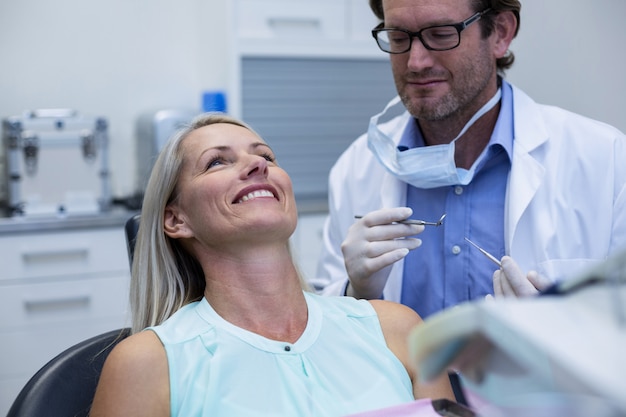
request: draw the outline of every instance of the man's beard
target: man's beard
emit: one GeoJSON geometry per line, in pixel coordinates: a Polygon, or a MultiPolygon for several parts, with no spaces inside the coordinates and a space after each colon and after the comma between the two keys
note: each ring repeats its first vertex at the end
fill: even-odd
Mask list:
{"type": "MultiPolygon", "coordinates": [[[[420,99],[413,101],[408,94],[400,94],[401,100],[411,115],[419,120],[430,121],[441,121],[455,116],[459,116],[459,113],[467,111],[470,106],[476,106],[475,101],[478,96],[486,89],[495,69],[488,64],[489,60],[485,54],[479,54],[470,62],[463,72],[459,72],[462,76],[455,84],[451,85],[451,90],[445,95],[439,98],[436,102],[420,99]]],[[[428,74],[423,74],[419,77],[426,78],[428,74]]],[[[478,111],[477,107],[474,111],[478,111]]]]}
{"type": "Polygon", "coordinates": [[[457,96],[452,93],[450,93],[441,98],[435,105],[422,102],[414,104],[408,95],[402,95],[401,99],[407,109],[412,116],[419,120],[430,121],[439,121],[447,119],[451,115],[457,112],[461,106],[461,101],[457,96]]]}

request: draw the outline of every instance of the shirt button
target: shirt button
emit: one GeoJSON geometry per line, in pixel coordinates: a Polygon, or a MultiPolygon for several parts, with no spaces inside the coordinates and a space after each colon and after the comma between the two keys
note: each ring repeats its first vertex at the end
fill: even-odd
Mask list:
{"type": "Polygon", "coordinates": [[[291,350],[291,347],[287,345],[287,346],[284,347],[284,349],[287,353],[288,352],[291,350]]]}
{"type": "Polygon", "coordinates": [[[452,252],[454,255],[458,255],[461,251],[461,250],[460,246],[456,245],[455,244],[452,248],[452,252]]]}
{"type": "Polygon", "coordinates": [[[456,195],[460,195],[463,194],[464,190],[464,188],[462,186],[458,185],[454,187],[454,192],[456,195]]]}

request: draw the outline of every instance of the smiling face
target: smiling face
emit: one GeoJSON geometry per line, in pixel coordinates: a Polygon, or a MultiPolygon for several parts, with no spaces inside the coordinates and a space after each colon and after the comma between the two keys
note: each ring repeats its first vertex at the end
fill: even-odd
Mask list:
{"type": "MultiPolygon", "coordinates": [[[[391,64],[397,89],[406,107],[413,116],[421,120],[436,121],[456,116],[464,117],[477,111],[496,92],[496,59],[500,52],[495,46],[492,37],[483,40],[481,35],[480,20],[461,31],[461,42],[457,48],[446,51],[428,51],[417,38],[413,39],[411,50],[407,53],[390,55],[391,64]]],[[[383,0],[385,27],[417,31],[430,26],[458,23],[472,16],[475,12],[470,6],[470,0],[383,0]]]]}
{"type": "Polygon", "coordinates": [[[276,164],[273,152],[269,146],[253,132],[243,127],[227,123],[218,123],[199,128],[191,132],[182,142],[183,164],[176,187],[175,197],[166,210],[166,232],[172,237],[195,238],[204,246],[223,246],[231,242],[238,244],[272,240],[286,241],[295,229],[297,213],[291,180],[286,172],[276,164]],[[175,230],[175,234],[170,234],[167,230],[175,230]]]}

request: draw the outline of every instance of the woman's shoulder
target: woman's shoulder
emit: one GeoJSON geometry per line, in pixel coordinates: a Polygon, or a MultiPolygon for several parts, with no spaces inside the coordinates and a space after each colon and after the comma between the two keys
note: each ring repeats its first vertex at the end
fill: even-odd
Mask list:
{"type": "Polygon", "coordinates": [[[395,332],[404,333],[408,332],[414,327],[422,322],[421,317],[412,309],[402,304],[395,302],[383,300],[369,300],[369,301],[379,318],[383,330],[389,330],[395,332]]]}
{"type": "Polygon", "coordinates": [[[151,367],[157,364],[161,361],[166,361],[165,350],[158,336],[153,331],[145,330],[134,334],[122,340],[116,345],[107,358],[107,362],[115,364],[118,367],[132,371],[138,371],[145,367],[151,367]]]}
{"type": "Polygon", "coordinates": [[[156,334],[148,329],[128,337],[118,343],[113,349],[107,358],[100,377],[92,410],[93,416],[108,415],[112,413],[132,415],[166,415],[169,408],[169,402],[168,371],[166,353],[156,334]]]}

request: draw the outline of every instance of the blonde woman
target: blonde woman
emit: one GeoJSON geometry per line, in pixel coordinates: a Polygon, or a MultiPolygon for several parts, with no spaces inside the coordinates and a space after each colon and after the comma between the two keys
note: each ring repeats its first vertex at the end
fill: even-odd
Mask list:
{"type": "Polygon", "coordinates": [[[421,385],[408,361],[406,341],[407,332],[421,321],[418,315],[408,308],[391,302],[358,300],[347,297],[322,297],[305,291],[289,250],[289,238],[296,228],[297,211],[290,177],[277,163],[272,149],[248,125],[224,115],[205,114],[170,140],[157,159],[146,191],[134,259],[131,294],[134,334],[118,344],[106,360],[90,416],[339,416],[411,401],[415,398],[452,397],[445,374],[437,384],[421,385]]]}

